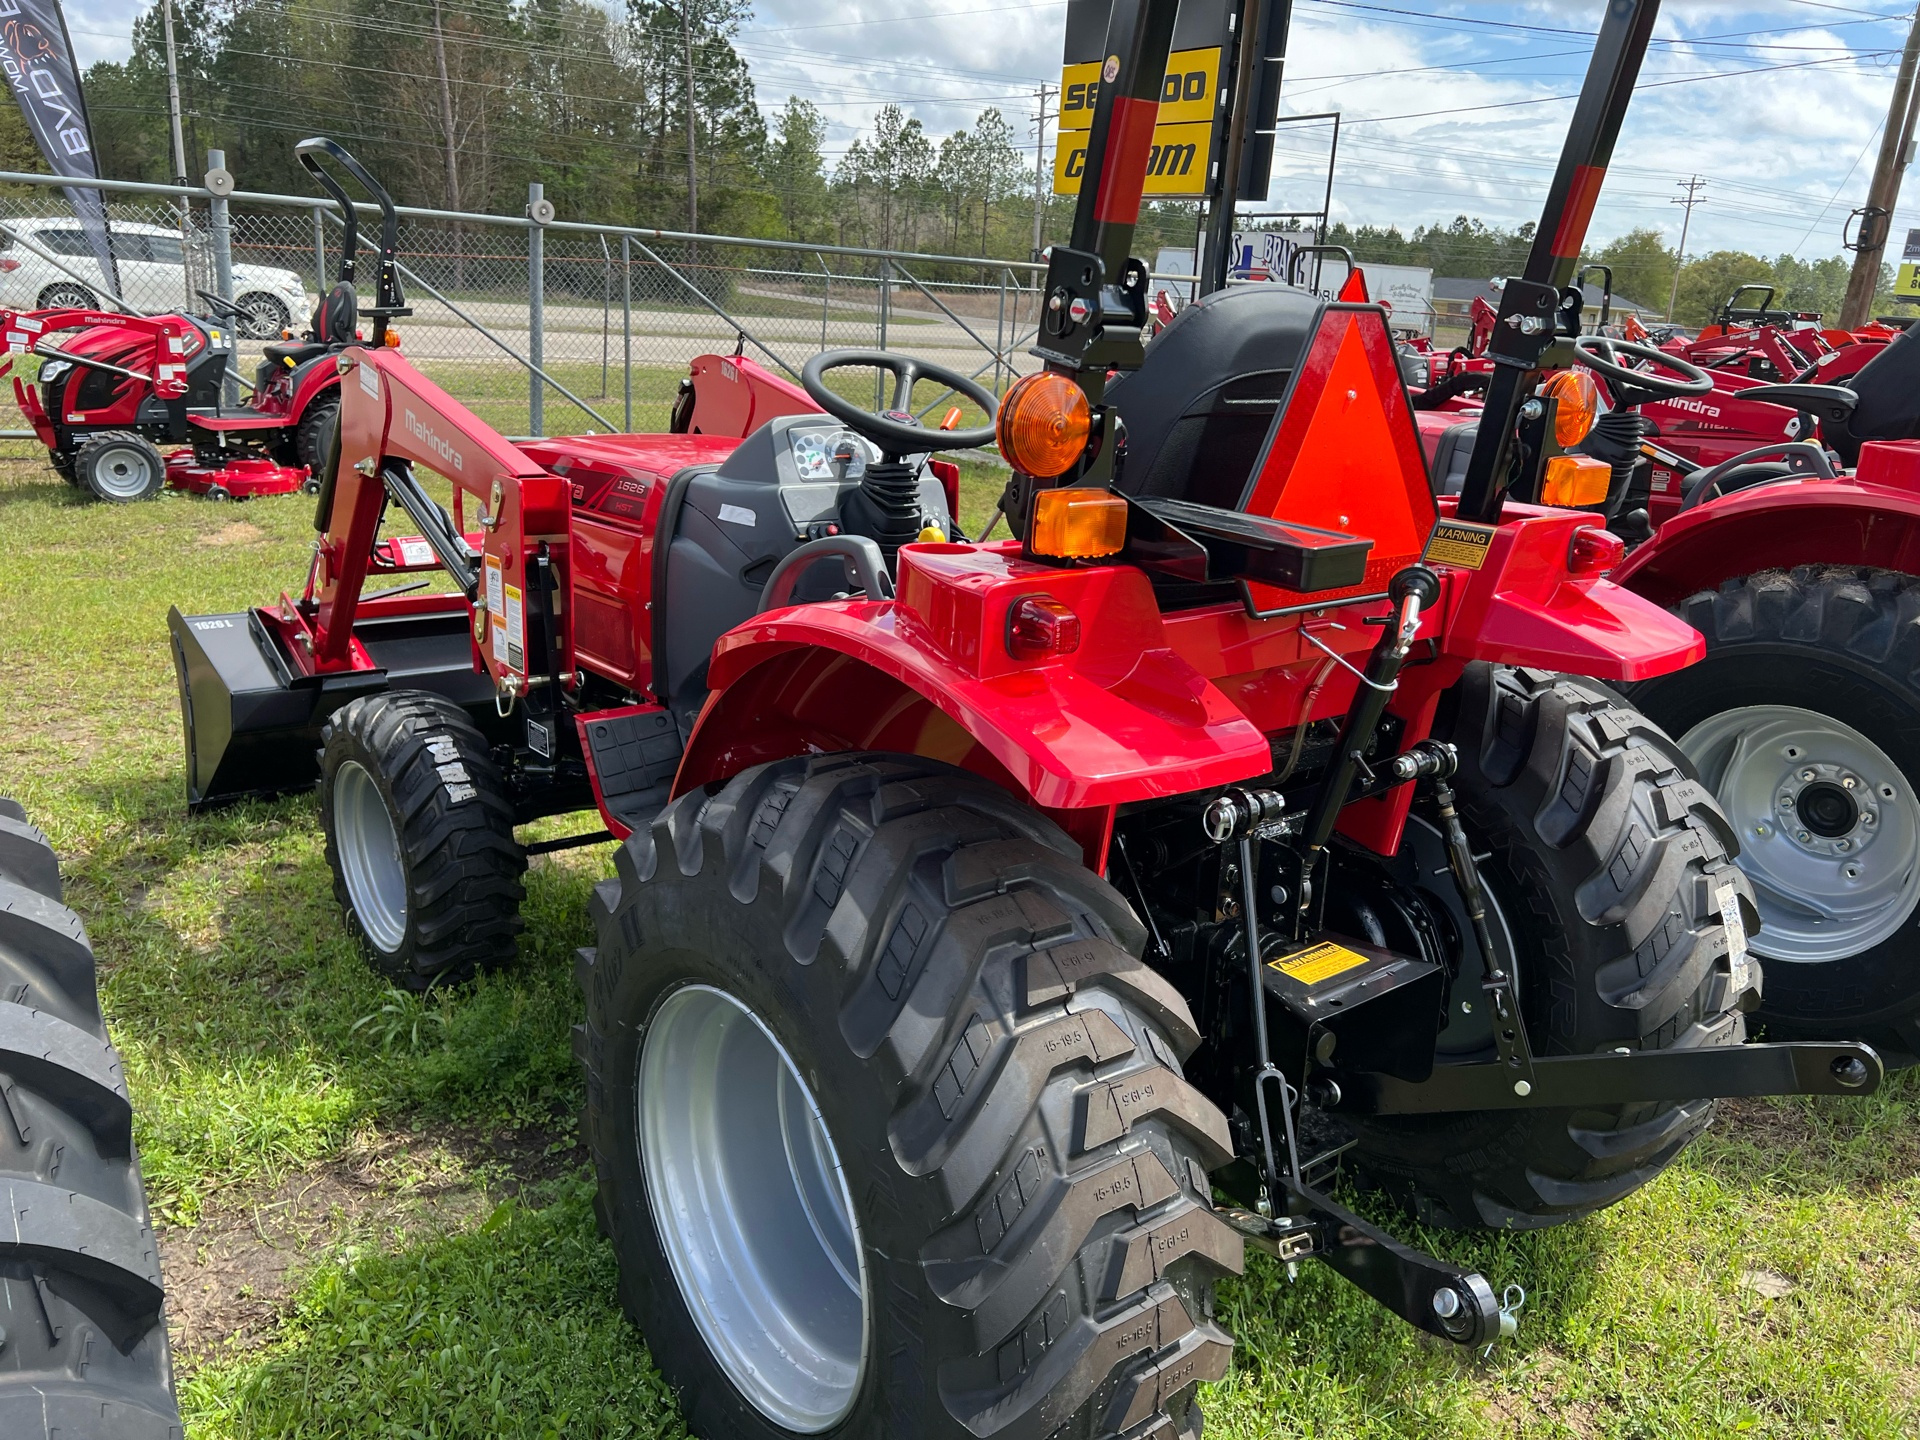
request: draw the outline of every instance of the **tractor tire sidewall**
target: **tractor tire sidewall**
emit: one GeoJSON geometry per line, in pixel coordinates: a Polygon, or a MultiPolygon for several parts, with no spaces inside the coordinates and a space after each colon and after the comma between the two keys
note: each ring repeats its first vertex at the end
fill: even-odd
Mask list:
{"type": "Polygon", "coordinates": [[[297,425],[295,440],[297,462],[309,470],[309,484],[320,481],[333,430],[338,422],[340,399],[337,385],[316,394],[308,404],[297,425]]]}
{"type": "MultiPolygon", "coordinates": [[[[1696,665],[1635,687],[1634,701],[1676,738],[1716,713],[1761,704],[1790,705],[1837,719],[1871,740],[1905,776],[1910,795],[1920,789],[1920,579],[1855,567],[1803,567],[1735,579],[1683,601],[1676,612],[1708,639],[1708,657],[1696,665]]],[[[1823,962],[1766,960],[1766,988],[1757,1019],[1771,1039],[1866,1040],[1892,1064],[1909,1065],[1920,1059],[1920,914],[1917,909],[1892,936],[1842,959],[1823,962]]],[[[1755,943],[1765,947],[1764,927],[1755,943]]]]}
{"type": "Polygon", "coordinates": [[[790,1435],[737,1390],[694,1323],[652,1213],[640,1149],[637,1078],[649,1027],[664,1001],[687,984],[712,986],[744,1002],[784,1047],[815,1097],[841,1164],[860,1230],[869,1301],[864,1365],[850,1412],[826,1432],[837,1437],[1104,1437],[1166,1413],[1181,1434],[1198,1434],[1192,1383],[1224,1374],[1232,1341],[1209,1323],[1212,1278],[1240,1266],[1240,1241],[1212,1211],[1199,1146],[1175,1126],[1144,1116],[1118,1139],[1076,1152],[1074,1106],[1098,1103],[1118,1077],[1177,1074],[1175,1045],[1152,1007],[1164,999],[1179,1009],[1168,1030],[1187,1048],[1197,1039],[1183,1001],[1136,961],[1143,938],[1131,913],[1050,823],[998,788],[939,764],[902,756],[830,756],[756,766],[717,792],[686,795],[621,849],[617,876],[595,892],[599,948],[580,957],[588,1021],[576,1034],[589,1088],[583,1127],[599,1178],[597,1209],[619,1259],[622,1301],[682,1404],[690,1430],[708,1440],[786,1440],[790,1435]],[[1069,1007],[1132,1050],[1093,1073],[1053,1057],[1040,1028],[1081,1023],[1063,1011],[1038,1023],[1017,989],[1050,952],[1040,940],[1118,955],[1136,968],[1127,984],[1085,978],[1069,1007]],[[1182,1251],[1141,1291],[1125,1285],[1100,1304],[1084,1298],[1156,1222],[1205,1233],[1233,1252],[1228,1266],[1182,1251]],[[1118,1165],[1167,1179],[1150,1215],[1105,1198],[1087,1235],[1059,1242],[1051,1224],[1118,1165]],[[959,1256],[999,1277],[977,1309],[930,1277],[960,1273],[959,1256]],[[958,1094],[928,1109],[966,1050],[980,1059],[958,1094]],[[1165,1374],[1139,1381],[1141,1358],[1152,1353],[1165,1374]],[[991,1407],[970,1402],[1006,1386],[991,1407]]]}
{"type": "Polygon", "coordinates": [[[110,504],[138,503],[156,497],[166,486],[166,466],[164,457],[152,442],[137,433],[113,431],[88,436],[79,445],[73,460],[74,482],[76,486],[95,498],[110,504]],[[138,490],[122,489],[103,478],[100,468],[117,454],[135,453],[146,465],[146,478],[138,490]]]}
{"type": "Polygon", "coordinates": [[[416,990],[467,979],[479,970],[504,965],[516,955],[526,856],[513,835],[513,808],[502,777],[479,730],[457,705],[420,691],[394,691],[355,699],[332,716],[322,730],[320,806],[335,895],[373,968],[397,985],[416,990]],[[339,774],[348,762],[357,763],[372,780],[396,833],[407,912],[398,945],[388,948],[375,937],[358,912],[346,877],[336,815],[339,774]]]}
{"type": "Polygon", "coordinates": [[[179,1440],[182,1435],[169,1346],[157,1243],[144,1193],[124,1076],[100,1012],[92,947],[79,917],[61,902],[57,860],[43,835],[9,802],[0,802],[0,1070],[9,1076],[0,1099],[0,1188],[9,1191],[13,1210],[0,1240],[0,1306],[6,1334],[0,1357],[0,1434],[11,1440],[112,1436],[114,1440],[179,1440]]]}
{"type": "MultiPolygon", "coordinates": [[[[1529,1045],[1538,1056],[1741,1043],[1750,991],[1736,994],[1725,926],[1713,905],[1723,883],[1736,886],[1744,926],[1755,928],[1750,886],[1734,865],[1732,832],[1669,738],[1609,689],[1590,680],[1474,664],[1448,698],[1434,732],[1459,747],[1458,797],[1487,888],[1510,935],[1529,1045]]],[[[1360,1168],[1424,1222],[1460,1228],[1533,1228],[1568,1222],[1617,1202],[1658,1174],[1711,1119],[1710,1100],[1370,1119],[1358,1122],[1360,1168]]],[[[1485,1004],[1476,984],[1455,987],[1453,1003],[1485,1004]]]]}

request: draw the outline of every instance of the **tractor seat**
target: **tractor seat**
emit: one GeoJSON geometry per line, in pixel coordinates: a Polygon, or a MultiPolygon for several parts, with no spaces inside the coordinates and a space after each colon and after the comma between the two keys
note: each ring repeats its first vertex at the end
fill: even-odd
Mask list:
{"type": "Polygon", "coordinates": [[[1256,284],[1219,290],[1182,310],[1147,346],[1143,367],[1112,382],[1105,395],[1126,424],[1127,456],[1116,487],[1130,496],[1175,499],[1235,511],[1322,305],[1315,296],[1276,285],[1256,284]]]}
{"type": "Polygon", "coordinates": [[[357,295],[350,281],[338,281],[316,306],[311,327],[313,342],[323,347],[350,344],[355,338],[358,316],[357,295]]]}
{"type": "Polygon", "coordinates": [[[327,353],[330,347],[319,342],[302,340],[267,344],[262,349],[269,367],[297,366],[327,353]]]}

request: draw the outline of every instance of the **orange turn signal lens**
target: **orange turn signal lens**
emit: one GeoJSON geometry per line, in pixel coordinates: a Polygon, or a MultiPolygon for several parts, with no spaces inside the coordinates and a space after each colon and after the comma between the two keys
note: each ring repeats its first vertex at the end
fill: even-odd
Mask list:
{"type": "Polygon", "coordinates": [[[401,344],[398,332],[389,328],[384,332],[384,344],[389,348],[398,348],[401,344]]]}
{"type": "Polygon", "coordinates": [[[1576,507],[1596,505],[1606,501],[1612,475],[1611,467],[1604,462],[1584,456],[1560,455],[1547,460],[1542,491],[1542,503],[1549,506],[1576,507]]]}
{"type": "Polygon", "coordinates": [[[1124,547],[1126,530],[1126,500],[1109,490],[1088,487],[1064,487],[1037,491],[1035,495],[1030,551],[1039,556],[1061,559],[1091,559],[1115,554],[1124,547]]]}
{"type": "Polygon", "coordinates": [[[1065,474],[1084,453],[1091,427],[1090,409],[1082,389],[1064,376],[1042,371],[1017,381],[1002,399],[996,422],[996,439],[1004,458],[1018,471],[1046,480],[1065,474]]]}
{"type": "Polygon", "coordinates": [[[1555,422],[1555,439],[1562,448],[1569,448],[1581,442],[1593,428],[1600,411],[1599,387],[1588,371],[1568,369],[1554,375],[1542,386],[1540,394],[1558,401],[1555,422]]]}

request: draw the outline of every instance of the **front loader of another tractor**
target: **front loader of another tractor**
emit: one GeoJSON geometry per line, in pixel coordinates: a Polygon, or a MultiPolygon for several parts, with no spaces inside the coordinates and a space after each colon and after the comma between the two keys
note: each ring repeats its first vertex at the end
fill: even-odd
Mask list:
{"type": "Polygon", "coordinates": [[[1172,0],[1117,3],[1072,242],[1053,251],[1039,373],[996,400],[957,374],[874,351],[818,356],[801,376],[810,414],[771,394],[751,433],[598,436],[509,444],[390,350],[342,353],[342,420],[305,589],[245,613],[172,617],[194,804],[317,784],[338,894],[375,965],[422,988],[513,957],[526,819],[591,808],[619,850],[592,903],[599,943],[579,956],[587,1136],[625,1303],[700,1436],[1195,1436],[1197,1388],[1231,1363],[1210,1291],[1256,1245],[1290,1262],[1320,1259],[1411,1325],[1466,1346],[1508,1334],[1515,1318],[1487,1278],[1414,1250],[1340,1203],[1331,1182],[1349,1161],[1429,1224],[1524,1229],[1589,1215],[1647,1182],[1702,1128],[1722,1095],[1872,1092],[1882,1067],[1864,1044],[1742,1044],[1762,983],[1735,836],[1667,738],[1601,684],[1657,677],[1700,657],[1692,628],[1603,578],[1620,548],[1586,513],[1502,502],[1512,449],[1563,307],[1557,272],[1573,262],[1655,7],[1612,3],[1531,272],[1504,296],[1487,425],[1466,501],[1435,501],[1384,310],[1305,297],[1269,351],[1287,386],[1261,442],[1197,454],[1185,476],[1120,467],[1115,393],[1151,398],[1192,326],[1231,349],[1230,306],[1194,306],[1143,356],[1145,268],[1127,256],[1175,14],[1172,0]],[[965,543],[926,452],[996,440],[1015,470],[1003,502],[1015,540],[965,543]],[[973,399],[995,429],[932,435],[909,419],[920,379],[973,399]],[[826,382],[845,364],[895,372],[888,411],[855,408],[826,382]]]}

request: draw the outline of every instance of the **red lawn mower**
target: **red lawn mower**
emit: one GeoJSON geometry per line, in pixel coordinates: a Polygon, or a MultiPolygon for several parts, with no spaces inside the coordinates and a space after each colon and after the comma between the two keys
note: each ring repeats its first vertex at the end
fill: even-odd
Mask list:
{"type": "MultiPolygon", "coordinates": [[[[35,381],[12,380],[20,410],[45,446],[54,469],[71,484],[103,501],[125,503],[152,498],[164,487],[223,501],[317,489],[321,463],[339,409],[339,375],[333,360],[345,346],[358,342],[356,312],[373,318],[372,344],[396,343],[385,323],[405,310],[394,262],[398,218],[388,194],[348,152],[331,140],[310,140],[299,147],[300,160],[341,205],[344,218],[343,252],[337,284],[318,304],[304,338],[266,345],[246,405],[233,406],[222,397],[236,380],[234,330],[217,319],[186,315],[147,316],[82,309],[0,312],[0,328],[9,355],[33,354],[42,361],[35,381]],[[377,306],[358,312],[354,289],[359,225],[348,193],[319,163],[329,156],[363,185],[383,210],[377,306]],[[163,456],[159,445],[185,445],[163,456]]],[[[201,296],[231,321],[241,312],[204,291],[201,296]]]]}
{"type": "Polygon", "coordinates": [[[1233,1350],[1209,1294],[1252,1243],[1290,1263],[1319,1258],[1415,1327],[1467,1346],[1511,1332],[1518,1295],[1400,1242],[1328,1193],[1348,1160],[1429,1224],[1526,1229],[1589,1215],[1643,1185],[1710,1120],[1710,1096],[1871,1092],[1882,1064],[1864,1044],[1742,1044],[1761,987],[1736,836],[1669,740],[1602,683],[1652,679],[1700,657],[1692,627],[1603,577],[1621,549],[1593,515],[1505,500],[1559,454],[1527,426],[1585,227],[1658,7],[1612,1],[1526,274],[1506,289],[1482,441],[1465,495],[1436,498],[1382,308],[1239,286],[1184,309],[1146,349],[1148,270],[1129,255],[1176,12],[1175,0],[1118,0],[1070,244],[1052,250],[1037,373],[997,400],[967,377],[888,352],[828,352],[804,367],[805,413],[741,365],[697,376],[681,433],[506,441],[392,350],[349,345],[305,587],[246,612],[171,617],[192,806],[316,786],[338,896],[372,963],[417,988],[513,959],[527,857],[560,845],[617,841],[614,873],[595,890],[596,947],[579,952],[586,1137],[626,1306],[701,1437],[806,1435],[1170,1439],[1199,1433],[1195,1385],[1224,1375],[1233,1350]],[[948,490],[915,456],[996,441],[1015,472],[1001,500],[1014,540],[959,543],[948,490]],[[965,395],[995,424],[939,436],[911,419],[918,380],[965,395]],[[892,371],[889,409],[868,412],[827,384],[847,365],[892,371]],[[567,811],[599,815],[598,832],[527,846],[514,826],[567,811]],[[1232,403],[1266,387],[1274,402],[1253,441],[1232,403]]]}

